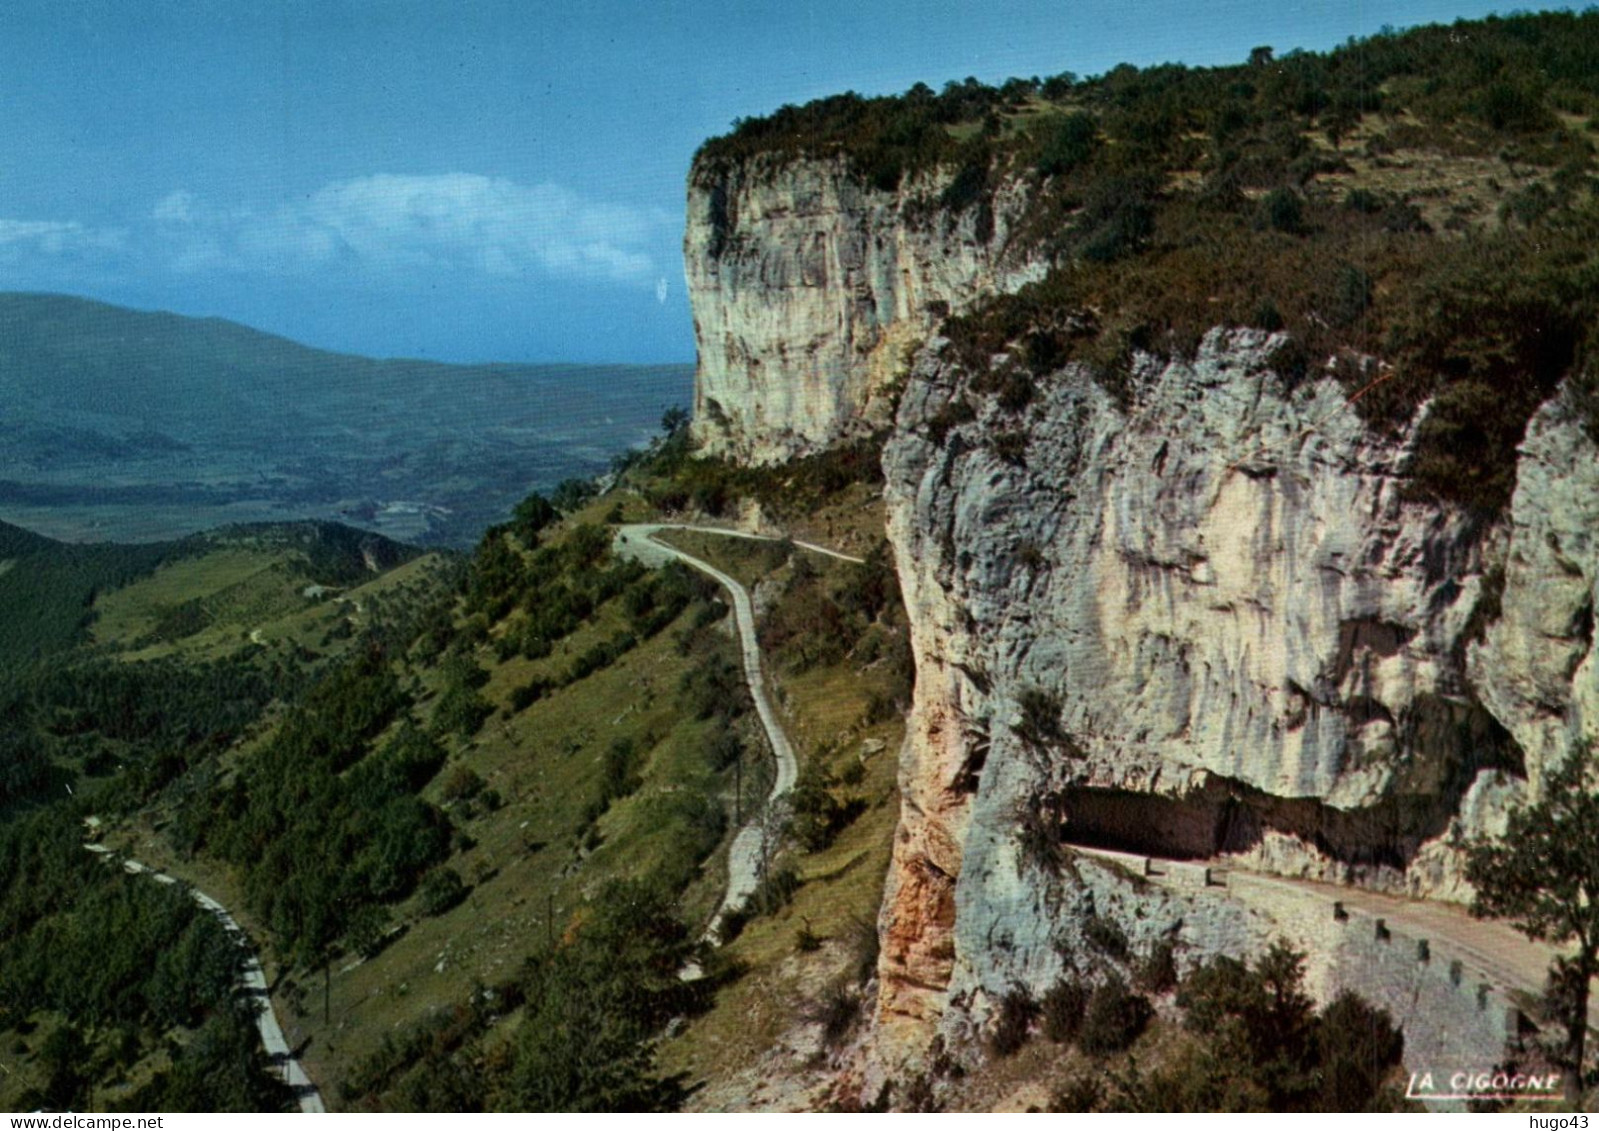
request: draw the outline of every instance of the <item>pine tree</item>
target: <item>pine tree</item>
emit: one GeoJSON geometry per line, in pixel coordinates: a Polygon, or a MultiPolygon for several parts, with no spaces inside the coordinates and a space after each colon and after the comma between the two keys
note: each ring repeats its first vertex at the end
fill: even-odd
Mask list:
{"type": "Polygon", "coordinates": [[[1541,800],[1512,812],[1503,839],[1476,841],[1469,847],[1467,877],[1478,891],[1471,910],[1478,916],[1507,919],[1528,938],[1563,946],[1575,943],[1575,952],[1555,963],[1550,980],[1570,989],[1561,996],[1567,1029],[1567,1098],[1580,1105],[1591,981],[1599,969],[1599,762],[1590,746],[1582,746],[1546,780],[1541,800]]]}

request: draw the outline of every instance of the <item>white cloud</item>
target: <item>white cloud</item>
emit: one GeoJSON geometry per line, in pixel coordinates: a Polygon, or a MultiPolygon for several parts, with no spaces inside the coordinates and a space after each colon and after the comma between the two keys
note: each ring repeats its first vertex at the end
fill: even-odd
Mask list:
{"type": "Polygon", "coordinates": [[[218,204],[179,187],[165,195],[131,228],[100,228],[69,220],[0,219],[0,265],[17,277],[69,277],[86,269],[146,272],[154,265],[188,276],[222,273],[303,277],[340,273],[384,280],[414,282],[445,277],[463,285],[475,280],[542,278],[625,283],[647,291],[656,286],[662,259],[676,240],[677,219],[662,210],[603,202],[551,183],[532,185],[467,173],[432,175],[378,175],[334,182],[304,197],[265,210],[218,204]]]}
{"type": "Polygon", "coordinates": [[[306,198],[265,214],[218,213],[184,192],[171,193],[156,205],[152,216],[163,223],[174,267],[184,270],[211,269],[225,264],[233,269],[304,273],[336,269],[366,270],[392,277],[436,274],[517,277],[537,273],[571,278],[651,285],[659,273],[652,252],[671,236],[673,219],[661,211],[593,201],[554,184],[527,185],[471,173],[417,176],[385,174],[331,183],[306,198]]]}
{"type": "Polygon", "coordinates": [[[0,219],[0,256],[11,262],[32,258],[80,257],[119,250],[125,242],[125,233],[115,229],[89,227],[75,221],[40,221],[0,219]]]}
{"type": "Polygon", "coordinates": [[[152,218],[159,222],[172,223],[188,223],[194,219],[196,200],[193,194],[183,190],[175,190],[157,202],[151,214],[152,218]]]}

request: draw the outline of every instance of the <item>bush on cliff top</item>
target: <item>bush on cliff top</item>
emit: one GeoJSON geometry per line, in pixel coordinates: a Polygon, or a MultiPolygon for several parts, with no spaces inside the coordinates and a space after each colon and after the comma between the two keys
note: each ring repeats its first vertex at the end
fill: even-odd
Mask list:
{"type": "Polygon", "coordinates": [[[1446,393],[1420,437],[1411,469],[1416,497],[1452,501],[1489,517],[1504,508],[1514,484],[1515,451],[1531,414],[1565,375],[1577,374],[1581,405],[1599,436],[1599,401],[1586,370],[1599,313],[1599,272],[1590,253],[1599,232],[1589,123],[1599,107],[1599,11],[1526,14],[1380,34],[1324,54],[1254,51],[1246,64],[1216,68],[1120,66],[1097,78],[1018,79],[996,89],[969,79],[936,93],[922,85],[895,99],[843,95],[738,123],[730,134],[704,144],[694,177],[708,184],[738,163],[838,155],[877,188],[899,188],[908,175],[943,167],[950,186],[929,209],[991,208],[994,186],[1018,178],[1029,184],[1030,206],[1011,235],[1011,250],[1030,247],[1055,265],[1045,280],[945,322],[955,359],[977,375],[1002,351],[1036,377],[1076,360],[1088,364],[1124,405],[1136,398],[1130,362],[1135,350],[1169,357],[1193,353],[1202,332],[1220,323],[1285,331],[1311,365],[1335,358],[1355,408],[1373,428],[1393,428],[1434,394],[1446,393]],[[1384,178],[1386,154],[1399,148],[1432,160],[1495,162],[1524,186],[1507,192],[1488,176],[1489,205],[1448,218],[1457,231],[1432,232],[1416,205],[1384,178]],[[1378,172],[1349,192],[1323,178],[1350,172],[1338,143],[1378,172]],[[1351,360],[1361,355],[1388,363],[1378,373],[1351,360]]]}
{"type": "Polygon", "coordinates": [[[920,82],[901,96],[866,97],[850,92],[736,121],[728,134],[705,141],[696,157],[696,177],[706,179],[750,159],[842,156],[877,187],[895,189],[906,175],[950,163],[965,139],[983,137],[998,160],[1021,160],[1045,176],[1064,175],[1092,162],[1102,167],[1177,170],[1204,160],[1227,179],[1244,187],[1268,188],[1317,166],[1302,134],[1310,129],[1340,139],[1370,114],[1406,115],[1438,139],[1447,128],[1453,150],[1494,155],[1510,145],[1521,159],[1549,159],[1569,143],[1548,138],[1564,114],[1587,114],[1599,104],[1599,12],[1526,14],[1382,33],[1324,53],[1254,51],[1246,63],[1210,68],[1166,64],[1142,69],[1126,64],[1083,81],[1065,72],[1050,79],[1016,78],[996,89],[973,78],[947,83],[939,93],[920,82]]]}

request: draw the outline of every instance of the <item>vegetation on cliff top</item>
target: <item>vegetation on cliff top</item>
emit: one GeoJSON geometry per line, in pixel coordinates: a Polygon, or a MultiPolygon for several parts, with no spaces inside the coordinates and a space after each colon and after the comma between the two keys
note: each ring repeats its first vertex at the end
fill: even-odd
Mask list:
{"type": "Polygon", "coordinates": [[[732,132],[701,147],[694,176],[707,185],[738,163],[840,156],[870,185],[911,194],[906,217],[991,208],[998,184],[1024,182],[1030,203],[1004,252],[1044,258],[1052,267],[1045,280],[945,321],[954,357],[979,375],[999,352],[1034,379],[1075,360],[1088,363],[1126,404],[1135,398],[1133,354],[1190,355],[1204,331],[1216,325],[1252,326],[1289,335],[1278,368],[1290,382],[1329,363],[1373,428],[1392,427],[1435,396],[1410,469],[1419,495],[1457,502],[1488,516],[1502,509],[1513,489],[1515,452],[1531,414],[1567,375],[1591,423],[1599,400],[1588,363],[1599,306],[1592,135],[1599,106],[1599,10],[1493,18],[1377,35],[1324,53],[1256,51],[1241,65],[1213,68],[1120,66],[1096,78],[1013,79],[994,88],[971,80],[879,99],[845,94],[736,123],[732,132]]]}
{"type": "Polygon", "coordinates": [[[1549,165],[1587,150],[1560,132],[1561,121],[1599,110],[1599,10],[1576,15],[1560,11],[1385,32],[1323,53],[1256,48],[1244,64],[1199,69],[1172,63],[1143,69],[1125,63],[1100,76],[1080,79],[1068,71],[1046,79],[1014,78],[995,88],[973,78],[947,83],[940,94],[921,82],[901,96],[866,97],[850,92],[734,122],[731,133],[704,142],[695,160],[701,178],[754,157],[787,160],[839,155],[878,187],[895,190],[907,177],[959,159],[967,165],[983,158],[1025,162],[1047,177],[1093,166],[1092,173],[1155,177],[1194,170],[1234,187],[1267,188],[1317,172],[1318,160],[1303,132],[1317,130],[1336,143],[1373,114],[1406,126],[1395,147],[1434,144],[1460,155],[1507,155],[1517,160],[1549,165]],[[1087,131],[1082,116],[1098,124],[1098,132],[1087,131]]]}

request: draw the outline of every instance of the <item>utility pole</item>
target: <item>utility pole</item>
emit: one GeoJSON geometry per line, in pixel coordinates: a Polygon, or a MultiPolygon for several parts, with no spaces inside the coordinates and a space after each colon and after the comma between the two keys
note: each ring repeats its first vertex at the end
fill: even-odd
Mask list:
{"type": "Polygon", "coordinates": [[[735,760],[736,779],[735,802],[735,826],[741,824],[742,776],[743,752],[741,748],[735,760]]]}

